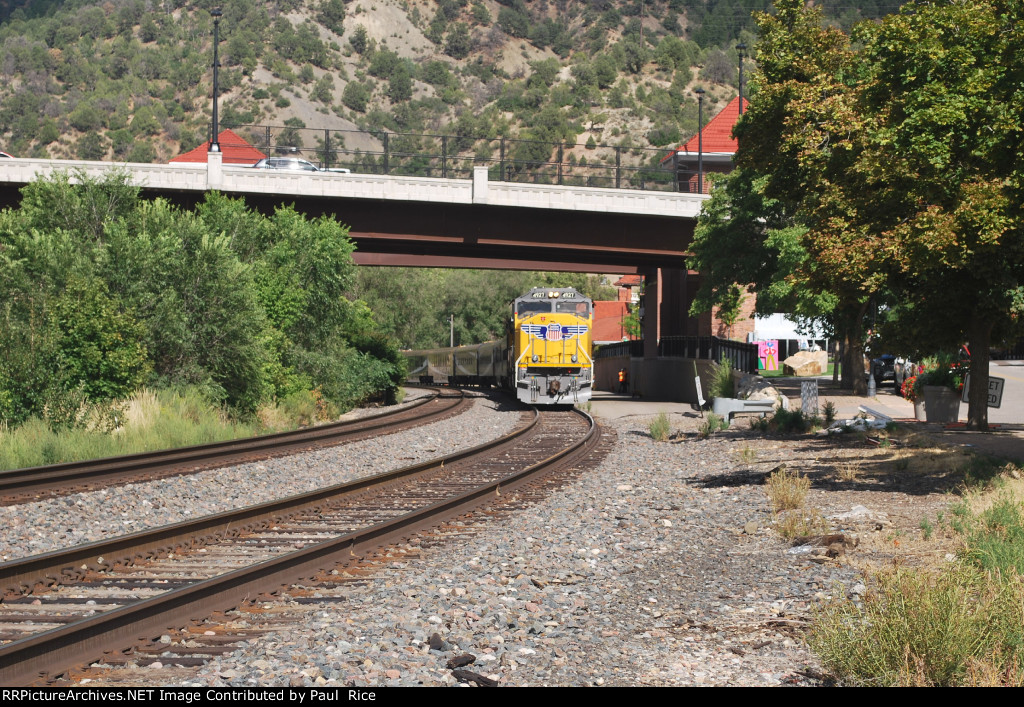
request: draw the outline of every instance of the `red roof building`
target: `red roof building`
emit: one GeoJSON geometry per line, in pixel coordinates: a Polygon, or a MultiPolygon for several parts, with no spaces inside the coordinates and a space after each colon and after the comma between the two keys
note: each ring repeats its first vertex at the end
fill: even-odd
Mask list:
{"type": "MultiPolygon", "coordinates": [[[[250,166],[267,156],[261,152],[231,130],[226,128],[219,135],[218,141],[221,149],[223,164],[244,165],[250,166]]],[[[206,163],[210,143],[208,141],[190,151],[171,159],[171,163],[185,162],[190,163],[206,163]]]]}
{"type": "MultiPolygon", "coordinates": [[[[740,116],[740,98],[736,97],[704,126],[700,134],[696,135],[662,159],[661,164],[673,168],[677,174],[680,191],[695,193],[701,190],[697,184],[703,180],[703,193],[708,193],[709,185],[706,179],[700,180],[698,173],[698,163],[702,162],[703,172],[727,173],[732,170],[732,160],[739,144],[732,134],[733,129],[740,116]]],[[[744,111],[750,102],[743,98],[744,111]]]]}

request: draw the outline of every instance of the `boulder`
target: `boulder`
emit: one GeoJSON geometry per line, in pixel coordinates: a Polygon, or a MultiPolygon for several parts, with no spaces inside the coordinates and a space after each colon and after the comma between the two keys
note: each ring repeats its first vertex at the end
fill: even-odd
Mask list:
{"type": "Polygon", "coordinates": [[[744,400],[774,400],[777,408],[789,409],[788,399],[777,390],[770,381],[757,375],[749,375],[742,378],[737,385],[737,398],[744,400]]]}
{"type": "Polygon", "coordinates": [[[794,376],[816,376],[826,374],[828,365],[827,351],[801,351],[783,360],[784,374],[794,376]]]}

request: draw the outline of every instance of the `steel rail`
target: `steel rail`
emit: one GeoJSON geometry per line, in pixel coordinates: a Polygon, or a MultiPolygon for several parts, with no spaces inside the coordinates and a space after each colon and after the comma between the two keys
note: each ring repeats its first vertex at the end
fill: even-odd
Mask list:
{"type": "MultiPolygon", "coordinates": [[[[276,589],[291,581],[360,557],[371,550],[485,504],[503,491],[508,492],[530,482],[540,473],[561,462],[567,463],[589,453],[600,441],[599,429],[588,414],[577,412],[588,420],[589,428],[583,439],[541,461],[501,479],[386,521],[378,523],[252,566],[240,569],[54,629],[0,647],[0,685],[25,685],[41,678],[45,673],[63,669],[70,665],[97,659],[113,645],[128,645],[141,635],[181,623],[182,614],[189,612],[206,614],[236,606],[245,597],[276,589]]],[[[506,445],[536,425],[539,418],[537,411],[529,425],[504,438],[459,453],[377,477],[336,487],[336,494],[362,494],[372,485],[383,486],[456,460],[469,458],[506,445]]],[[[14,562],[0,567],[5,570],[14,562]]]]}
{"type": "Polygon", "coordinates": [[[383,429],[403,422],[402,416],[422,406],[451,398],[455,402],[420,418],[420,423],[445,414],[466,401],[463,395],[443,395],[435,388],[433,395],[399,409],[357,419],[249,438],[229,440],[185,447],[37,467],[0,471],[0,497],[11,496],[26,499],[76,484],[112,482],[119,478],[141,473],[165,474],[189,464],[193,467],[176,473],[219,467],[242,461],[254,461],[284,454],[296,450],[339,443],[345,438],[383,429]]]}

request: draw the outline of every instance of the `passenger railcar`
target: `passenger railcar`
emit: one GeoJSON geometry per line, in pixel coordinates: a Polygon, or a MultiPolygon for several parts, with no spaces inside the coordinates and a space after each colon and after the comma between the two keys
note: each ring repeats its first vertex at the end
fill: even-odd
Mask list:
{"type": "Polygon", "coordinates": [[[590,399],[593,381],[591,337],[593,326],[593,302],[572,288],[535,288],[512,302],[505,339],[472,346],[406,352],[410,380],[453,385],[496,385],[514,392],[519,400],[530,404],[553,405],[583,402],[590,399]]]}

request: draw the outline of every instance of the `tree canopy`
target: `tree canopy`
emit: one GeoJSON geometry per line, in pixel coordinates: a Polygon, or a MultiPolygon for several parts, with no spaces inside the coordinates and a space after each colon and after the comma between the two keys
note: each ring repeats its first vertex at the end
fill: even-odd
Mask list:
{"type": "MultiPolygon", "coordinates": [[[[735,176],[729,181],[731,215],[741,216],[736,224],[711,210],[705,219],[720,235],[747,226],[748,258],[762,258],[758,265],[733,268],[738,282],[787,281],[833,299],[831,315],[838,329],[845,332],[855,362],[866,338],[869,310],[882,309],[888,343],[909,353],[947,348],[969,341],[972,350],[970,423],[987,426],[988,348],[994,337],[1009,334],[1019,324],[1024,290],[1024,238],[1022,214],[1022,83],[1024,35],[1016,20],[1024,9],[1019,1],[911,3],[879,23],[859,24],[850,35],[823,24],[820,12],[798,0],[778,0],[776,13],[756,16],[761,35],[755,98],[737,127],[739,167],[751,176],[735,176]],[[780,272],[769,241],[779,214],[805,229],[795,243],[804,253],[780,272]],[[760,184],[765,221],[750,219],[747,209],[751,184],[760,184]]],[[[697,260],[714,265],[714,250],[706,236],[698,241],[697,260]]],[[[728,284],[728,270],[721,269],[711,299],[728,284]]],[[[854,363],[854,388],[864,383],[854,363]]]]}

